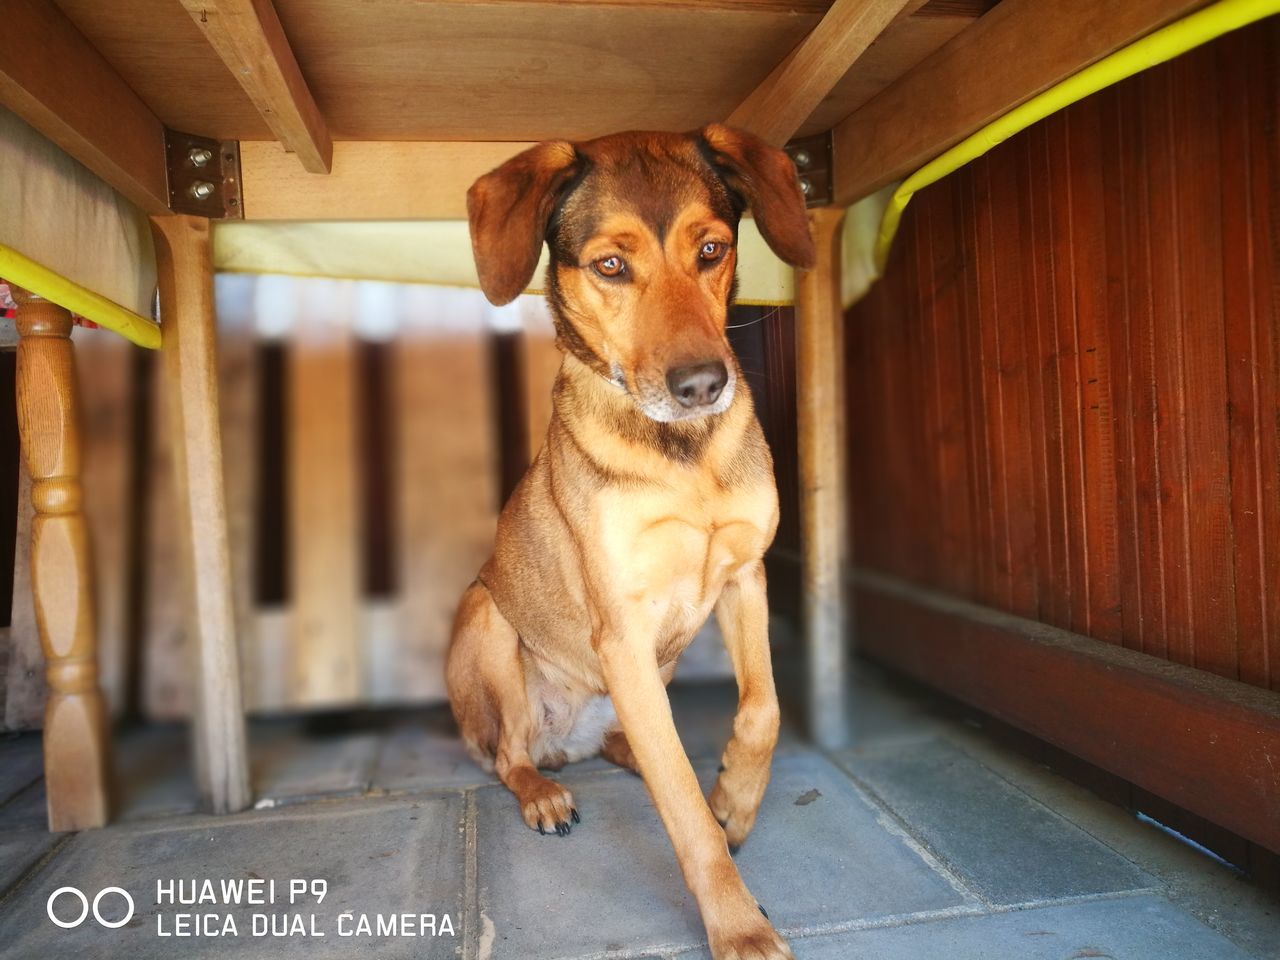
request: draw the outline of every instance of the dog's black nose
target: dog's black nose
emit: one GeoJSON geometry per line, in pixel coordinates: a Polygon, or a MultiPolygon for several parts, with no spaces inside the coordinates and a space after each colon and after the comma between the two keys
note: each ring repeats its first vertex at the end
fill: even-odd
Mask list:
{"type": "Polygon", "coordinates": [[[667,374],[666,379],[670,392],[682,406],[689,408],[711,405],[715,403],[727,382],[728,374],[724,363],[718,360],[671,369],[667,374]]]}

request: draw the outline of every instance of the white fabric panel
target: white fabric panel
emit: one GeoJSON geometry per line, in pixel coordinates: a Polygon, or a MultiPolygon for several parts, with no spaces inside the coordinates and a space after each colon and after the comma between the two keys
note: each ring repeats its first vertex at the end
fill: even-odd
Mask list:
{"type": "MultiPolygon", "coordinates": [[[[214,268],[229,272],[266,273],[432,284],[442,286],[479,288],[466,221],[324,222],[256,221],[226,221],[216,224],[214,234],[214,268]]],[[[793,301],[793,272],[770,251],[752,220],[743,220],[739,238],[739,302],[778,304],[793,301]]],[[[545,250],[529,291],[539,292],[548,257],[545,250]]]]}
{"type": "Polygon", "coordinates": [[[113,189],[8,110],[0,106],[0,242],[63,277],[144,317],[151,317],[156,275],[154,251],[147,217],[113,189]]]}

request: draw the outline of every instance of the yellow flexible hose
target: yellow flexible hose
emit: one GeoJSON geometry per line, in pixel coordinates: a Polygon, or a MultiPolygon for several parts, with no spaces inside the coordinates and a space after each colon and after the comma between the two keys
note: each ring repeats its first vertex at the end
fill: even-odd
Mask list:
{"type": "Polygon", "coordinates": [[[952,172],[1045,117],[1104,88],[1179,55],[1231,31],[1280,12],[1280,0],[1221,0],[1155,31],[1100,60],[1018,106],[955,145],[903,181],[892,196],[882,216],[875,248],[875,264],[883,272],[903,211],[915,193],[952,172]]]}
{"type": "Polygon", "coordinates": [[[137,345],[149,349],[159,349],[161,341],[161,331],[159,325],[80,285],[66,279],[4,244],[0,244],[0,277],[124,337],[137,345]]]}

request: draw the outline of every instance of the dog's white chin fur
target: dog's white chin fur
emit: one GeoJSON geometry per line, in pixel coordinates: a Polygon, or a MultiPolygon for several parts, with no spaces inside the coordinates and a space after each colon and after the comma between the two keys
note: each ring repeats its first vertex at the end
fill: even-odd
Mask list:
{"type": "Polygon", "coordinates": [[[715,403],[706,407],[686,408],[668,393],[658,398],[644,400],[631,394],[640,411],[651,420],[666,423],[696,420],[707,416],[723,413],[731,405],[735,393],[737,378],[736,372],[731,370],[727,381],[715,403]]]}

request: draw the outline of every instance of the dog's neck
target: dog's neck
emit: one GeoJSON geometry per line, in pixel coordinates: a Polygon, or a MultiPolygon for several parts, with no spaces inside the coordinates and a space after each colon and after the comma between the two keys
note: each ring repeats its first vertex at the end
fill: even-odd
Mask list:
{"type": "Polygon", "coordinates": [[[714,452],[715,441],[729,439],[724,431],[739,432],[744,415],[750,416],[750,393],[741,383],[728,409],[721,413],[680,422],[660,422],[645,416],[626,390],[577,358],[573,353],[566,353],[553,392],[553,415],[583,452],[602,462],[622,461],[620,446],[624,445],[631,457],[647,452],[660,461],[695,467],[714,452]]]}

